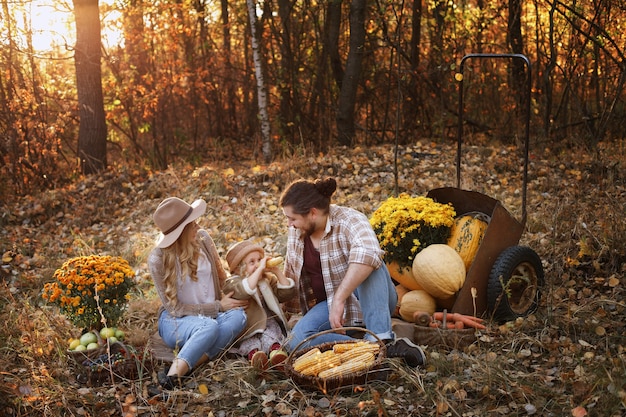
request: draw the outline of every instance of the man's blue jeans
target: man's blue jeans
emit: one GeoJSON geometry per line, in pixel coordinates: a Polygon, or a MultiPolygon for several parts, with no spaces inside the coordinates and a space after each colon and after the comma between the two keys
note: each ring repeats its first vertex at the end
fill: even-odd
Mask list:
{"type": "MultiPolygon", "coordinates": [[[[363,313],[364,327],[383,340],[394,339],[391,323],[391,315],[397,304],[397,293],[385,263],[378,269],[373,271],[368,277],[355,291],[355,295],[359,301],[363,313]]],[[[301,342],[317,333],[331,329],[327,301],[323,301],[311,308],[295,325],[288,338],[287,349],[292,352],[295,348],[301,349],[318,344],[347,340],[352,340],[350,336],[337,333],[329,333],[315,337],[298,347],[301,342]]],[[[376,340],[371,334],[367,333],[364,338],[371,340],[376,340]]]]}

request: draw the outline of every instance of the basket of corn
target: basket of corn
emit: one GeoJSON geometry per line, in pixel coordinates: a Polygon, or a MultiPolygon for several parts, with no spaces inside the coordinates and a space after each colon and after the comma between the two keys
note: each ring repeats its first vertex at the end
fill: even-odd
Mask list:
{"type": "Polygon", "coordinates": [[[342,389],[350,389],[355,386],[362,385],[375,380],[386,380],[390,369],[384,369],[382,365],[386,356],[386,346],[373,332],[363,328],[346,327],[339,329],[333,329],[321,332],[304,339],[290,354],[285,363],[285,371],[292,380],[300,386],[319,390],[325,393],[342,389]],[[324,343],[300,349],[301,347],[320,335],[340,331],[356,331],[367,332],[376,338],[376,342],[360,339],[324,343]]]}

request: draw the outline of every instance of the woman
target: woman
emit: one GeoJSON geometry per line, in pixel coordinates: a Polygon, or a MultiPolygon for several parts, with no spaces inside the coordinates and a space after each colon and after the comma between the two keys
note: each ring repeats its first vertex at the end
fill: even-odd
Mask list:
{"type": "Polygon", "coordinates": [[[206,211],[206,202],[200,199],[190,205],[179,198],[171,197],[162,201],[154,213],[153,220],[161,232],[149,257],[148,264],[155,286],[162,302],[158,315],[158,326],[159,334],[165,343],[177,352],[175,359],[167,372],[159,375],[159,383],[165,390],[181,385],[181,378],[192,369],[223,352],[245,328],[246,320],[244,309],[248,301],[232,298],[232,293],[223,295],[221,289],[226,276],[214,243],[208,232],[199,228],[196,221],[206,211]]]}

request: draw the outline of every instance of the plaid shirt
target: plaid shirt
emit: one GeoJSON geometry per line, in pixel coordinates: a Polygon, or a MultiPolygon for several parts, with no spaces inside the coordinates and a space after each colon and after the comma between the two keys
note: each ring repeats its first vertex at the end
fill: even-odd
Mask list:
{"type": "MultiPolygon", "coordinates": [[[[320,243],[319,249],[322,272],[329,308],[331,307],[335,290],[340,284],[345,275],[350,263],[365,264],[377,269],[383,265],[383,252],[367,217],[362,213],[351,208],[331,204],[325,231],[320,243]]],[[[291,227],[289,231],[285,264],[285,276],[294,280],[299,290],[300,309],[304,314],[317,303],[308,278],[302,272],[304,261],[304,237],[299,229],[291,227]]],[[[363,326],[363,319],[360,305],[353,293],[346,301],[345,321],[347,326],[363,326]]]]}

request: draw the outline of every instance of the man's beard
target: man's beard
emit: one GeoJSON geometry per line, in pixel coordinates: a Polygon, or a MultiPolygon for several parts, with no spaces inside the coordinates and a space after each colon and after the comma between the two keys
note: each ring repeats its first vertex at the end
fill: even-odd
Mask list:
{"type": "Polygon", "coordinates": [[[309,238],[315,231],[315,224],[311,222],[308,222],[306,226],[301,229],[302,234],[306,237],[308,236],[309,238]]]}

